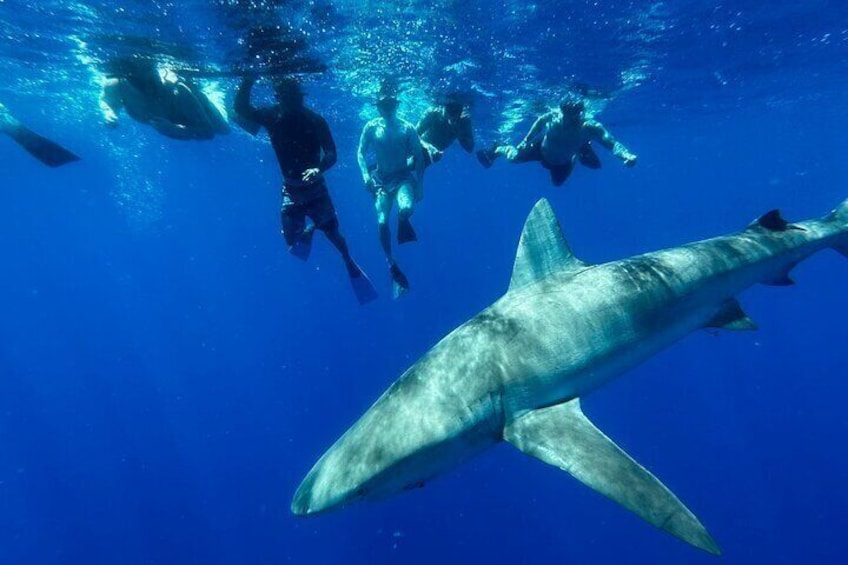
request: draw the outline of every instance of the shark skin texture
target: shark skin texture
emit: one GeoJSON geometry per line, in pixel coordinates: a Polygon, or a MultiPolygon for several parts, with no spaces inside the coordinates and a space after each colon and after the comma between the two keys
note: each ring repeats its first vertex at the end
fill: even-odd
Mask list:
{"type": "Polygon", "coordinates": [[[698,329],[752,330],[756,327],[734,296],[754,284],[789,285],[791,268],[821,249],[832,248],[848,257],[848,199],[825,218],[789,224],[776,209],[762,216],[741,232],[598,265],[583,263],[570,250],[552,208],[544,198],[536,204],[524,225],[508,292],[495,303],[447,335],[414,364],[322,456],[297,489],[290,508],[295,515],[310,516],[343,507],[359,500],[379,500],[418,487],[500,442],[508,442],[526,454],[558,468],[661,529],[702,550],[718,556],[721,550],[698,519],[674,494],[591,423],[580,409],[580,399],[698,329]]]}

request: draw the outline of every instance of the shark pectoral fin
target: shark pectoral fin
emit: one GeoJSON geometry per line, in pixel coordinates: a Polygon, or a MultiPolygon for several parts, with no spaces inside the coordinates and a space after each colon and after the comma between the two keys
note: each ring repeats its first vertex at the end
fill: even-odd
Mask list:
{"type": "Polygon", "coordinates": [[[736,299],[731,299],[724,303],[718,313],[707,323],[705,327],[710,328],[718,328],[736,331],[754,330],[758,329],[756,323],[747,316],[736,299]]]}
{"type": "Polygon", "coordinates": [[[656,478],[632,459],[588,420],[580,408],[579,401],[575,399],[569,402],[529,412],[507,425],[504,431],[504,439],[525,453],[565,471],[586,485],[625,507],[655,526],[668,532],[694,546],[712,554],[720,555],[720,549],[703,526],[681,501],[656,478]]]}
{"type": "Polygon", "coordinates": [[[510,290],[522,287],[542,279],[554,272],[570,271],[575,273],[588,267],[573,255],[564,237],[558,221],[548,201],[543,198],[538,201],[526,220],[517,251],[510,283],[510,290]]]}

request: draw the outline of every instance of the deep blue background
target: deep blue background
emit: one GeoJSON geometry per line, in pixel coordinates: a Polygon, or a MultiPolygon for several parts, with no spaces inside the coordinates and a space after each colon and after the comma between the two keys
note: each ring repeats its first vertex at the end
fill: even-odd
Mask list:
{"type": "MultiPolygon", "coordinates": [[[[118,132],[66,128],[22,97],[4,100],[26,124],[57,137],[85,158],[58,171],[44,168],[3,136],[0,140],[0,563],[163,564],[570,562],[579,563],[712,563],[717,561],[654,529],[562,473],[503,445],[416,492],[309,520],[295,519],[288,510],[292,493],[312,464],[397,376],[446,333],[504,293],[522,223],[537,197],[549,197],[579,258],[596,263],[733,231],[769,209],[780,206],[789,220],[822,215],[848,196],[845,95],[833,93],[813,106],[801,97],[778,103],[754,96],[738,108],[699,114],[644,106],[660,119],[612,128],[641,157],[637,168],[625,169],[606,152],[602,171],[578,169],[563,189],[550,188],[543,169],[502,164],[487,172],[456,147],[427,174],[427,195],[413,219],[421,241],[398,252],[414,288],[402,301],[392,302],[370,205],[354,168],[355,128],[337,129],[341,161],[328,180],[353,253],[382,292],[380,302],[357,307],[337,256],[319,236],[309,264],[287,256],[278,228],[278,173],[270,148],[240,133],[206,143],[174,143],[128,122],[118,132]],[[140,149],[108,152],[99,140],[108,134],[117,147],[145,140],[140,149]],[[150,210],[140,212],[138,187],[151,179],[150,210]],[[126,192],[135,192],[136,204],[126,205],[126,192]]],[[[666,483],[703,521],[724,551],[725,563],[842,563],[848,546],[845,536],[848,468],[845,364],[848,260],[828,251],[799,266],[794,288],[755,287],[740,299],[761,330],[753,333],[695,334],[589,398],[583,405],[597,425],[666,483]]]]}

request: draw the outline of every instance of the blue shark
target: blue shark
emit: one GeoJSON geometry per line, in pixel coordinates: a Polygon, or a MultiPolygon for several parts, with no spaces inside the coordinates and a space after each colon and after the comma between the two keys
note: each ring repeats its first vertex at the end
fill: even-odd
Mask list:
{"type": "Polygon", "coordinates": [[[291,507],[295,515],[312,515],[338,508],[359,500],[377,500],[415,488],[504,440],[524,453],[562,470],[655,526],[704,551],[719,555],[719,547],[695,515],[662,483],[599,430],[581,411],[580,399],[693,332],[707,327],[749,331],[757,327],[734,297],[753,284],[792,285],[789,273],[798,263],[822,249],[832,248],[848,256],[848,199],[825,218],[789,224],[776,209],[762,216],[741,232],[598,265],[581,262],[571,251],[550,205],[543,199],[536,204],[524,225],[507,294],[450,333],[407,370],[317,462],[296,491],[291,507]]]}

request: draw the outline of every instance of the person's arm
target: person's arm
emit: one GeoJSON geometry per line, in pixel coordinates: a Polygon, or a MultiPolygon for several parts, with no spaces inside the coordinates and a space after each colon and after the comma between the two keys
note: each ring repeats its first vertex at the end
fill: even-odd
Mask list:
{"type": "Polygon", "coordinates": [[[261,112],[251,104],[250,100],[252,88],[256,80],[252,77],[244,77],[238,88],[234,102],[234,111],[241,117],[260,124],[262,123],[261,112]]]}
{"type": "Polygon", "coordinates": [[[371,174],[368,167],[367,154],[371,147],[373,142],[373,125],[370,121],[363,129],[360,139],[357,151],[357,160],[362,176],[364,184],[369,191],[373,191],[373,184],[371,174]]]}
{"type": "Polygon", "coordinates": [[[410,124],[407,129],[408,151],[413,159],[413,163],[415,176],[419,186],[419,192],[423,187],[423,176],[425,168],[424,157],[424,149],[420,138],[414,127],[410,124]]]}
{"type": "Polygon", "coordinates": [[[602,145],[609,150],[627,166],[635,166],[638,157],[627,149],[624,145],[617,141],[601,123],[593,120],[587,122],[584,126],[589,132],[591,137],[596,140],[602,145]]]}
{"type": "Polygon", "coordinates": [[[106,125],[112,127],[117,126],[118,118],[117,113],[123,105],[120,93],[121,86],[119,78],[109,78],[104,81],[99,104],[106,125]]]}
{"type": "Polygon", "coordinates": [[[318,179],[322,174],[333,166],[337,161],[337,151],[335,143],[328,125],[325,119],[317,117],[318,122],[319,139],[323,155],[320,163],[318,167],[308,169],[303,173],[302,178],[304,182],[311,182],[318,179]]]}
{"type": "Polygon", "coordinates": [[[551,113],[546,113],[538,118],[524,138],[517,147],[519,150],[534,142],[543,135],[551,119],[551,113]]]}
{"type": "Polygon", "coordinates": [[[438,110],[432,108],[427,110],[418,123],[416,127],[416,131],[419,136],[424,137],[425,133],[432,127],[434,120],[438,118],[438,110]]]}
{"type": "Polygon", "coordinates": [[[471,119],[470,115],[467,108],[464,108],[459,121],[457,138],[461,146],[467,153],[473,153],[475,144],[471,119]]]}

